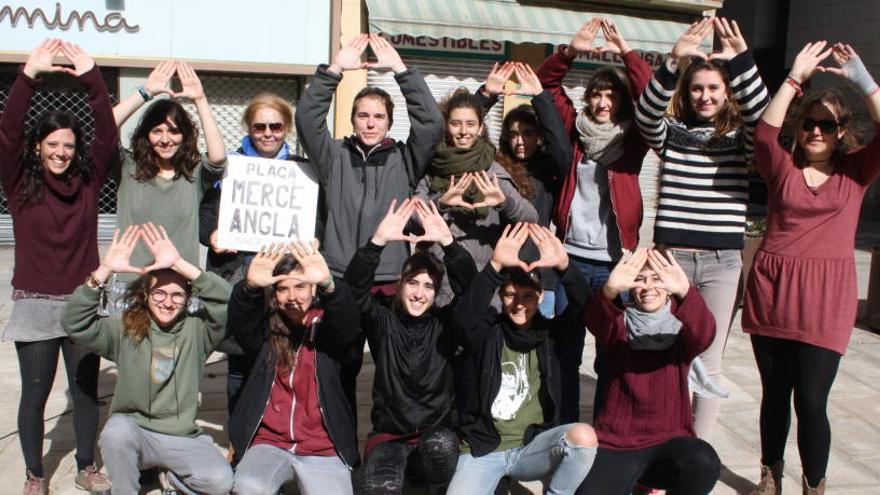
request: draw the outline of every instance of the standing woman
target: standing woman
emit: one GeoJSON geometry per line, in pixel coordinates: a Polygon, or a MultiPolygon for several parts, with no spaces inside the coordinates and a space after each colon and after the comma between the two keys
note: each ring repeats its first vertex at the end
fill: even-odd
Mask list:
{"type": "MultiPolygon", "coordinates": [[[[225,146],[198,76],[188,64],[181,62],[163,61],[151,72],[145,84],[115,106],[113,111],[117,125],[122,125],[138,108],[158,94],[163,93],[192,100],[195,104],[205,137],[207,152],[204,156],[199,153],[197,145],[199,131],[182,105],[175,99],[158,100],[147,108],[131,138],[131,150],[123,150],[121,154],[121,172],[118,178],[117,223],[120,230],[125,230],[128,226],[150,222],[163,226],[183,258],[191,264],[198,265],[198,208],[204,192],[222,177],[226,164],[225,146]],[[167,85],[175,71],[182,84],[182,92],[172,93],[167,85]]],[[[132,257],[132,263],[142,267],[152,261],[144,246],[138,246],[132,257]]]]}
{"type": "Polygon", "coordinates": [[[73,399],[77,471],[76,484],[81,488],[92,491],[110,490],[109,480],[94,466],[94,453],[98,422],[97,386],[99,358],[72,343],[59,323],[61,310],[72,292],[98,264],[97,235],[98,196],[116,153],[118,136],[105,83],[95,62],[77,45],[53,39],[44,42],[31,53],[12,87],[0,121],[0,180],[11,212],[16,243],[14,275],[12,279],[14,306],[3,338],[15,341],[22,381],[18,418],[21,446],[26,468],[25,494],[48,494],[48,483],[43,477],[42,454],[45,406],[53,384],[60,349],[64,357],[70,391],[73,399]],[[26,139],[24,132],[27,110],[39,84],[38,75],[53,72],[67,72],[77,77],[86,87],[94,119],[95,137],[88,149],[85,145],[83,132],[77,119],[67,112],[51,111],[43,116],[26,139]],[[53,65],[53,58],[61,54],[74,64],[73,70],[53,65]]]}
{"type": "Polygon", "coordinates": [[[792,391],[798,420],[797,440],[803,468],[803,494],[823,494],[831,433],[826,410],[828,397],[842,356],[848,344],[857,311],[857,286],[853,252],[855,234],[864,192],[880,173],[880,133],[865,147],[854,152],[855,137],[849,126],[853,115],[839,89],[825,89],[805,98],[793,128],[796,139],[793,152],[780,147],[778,137],[789,105],[801,91],[801,85],[817,71],[831,72],[849,80],[864,98],[872,120],[880,131],[880,96],[877,85],[851,46],[839,43],[825,51],[826,41],[808,43],[795,59],[790,74],[772,100],[757,127],[755,142],[756,165],[769,186],[767,232],[748,279],[743,310],[743,330],[751,335],[753,349],[761,377],[763,392],[760,416],[762,477],[755,494],[781,494],[783,455],[790,424],[792,391]],[[826,69],[816,65],[831,54],[839,67],[826,69]]]}
{"type": "MultiPolygon", "coordinates": [[[[416,191],[417,195],[437,201],[455,239],[470,254],[479,269],[483,269],[492,257],[495,242],[501,234],[505,224],[519,222],[538,222],[538,217],[534,206],[520,194],[510,174],[495,159],[495,148],[484,135],[484,111],[481,99],[464,89],[459,89],[441,104],[446,124],[445,139],[437,145],[434,158],[416,191]]],[[[452,297],[447,290],[436,303],[443,305],[452,297]]],[[[442,257],[441,250],[435,246],[431,251],[442,257]]]]}
{"type": "MultiPolygon", "coordinates": [[[[722,18],[707,18],[694,24],[678,39],[667,62],[657,71],[636,107],[636,120],[644,138],[662,159],[659,195],[654,241],[659,246],[670,249],[694,286],[698,289],[716,320],[717,331],[713,343],[701,355],[710,377],[717,381],[721,372],[721,364],[741,274],[741,255],[748,198],[747,164],[752,158],[754,132],[758,119],[769,101],[767,91],[737,25],[722,18]],[[724,49],[708,58],[698,47],[711,31],[713,24],[724,49]],[[689,60],[680,81],[675,69],[689,60]],[[670,117],[665,113],[671,99],[673,112],[670,117]]],[[[720,408],[720,399],[694,395],[693,405],[695,417],[694,428],[698,437],[707,440],[711,438],[720,408]]]]}

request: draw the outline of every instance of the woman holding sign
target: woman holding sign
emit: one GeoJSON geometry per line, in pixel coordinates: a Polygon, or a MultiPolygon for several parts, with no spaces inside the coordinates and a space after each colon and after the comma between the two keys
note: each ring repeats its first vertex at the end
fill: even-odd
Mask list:
{"type": "Polygon", "coordinates": [[[90,491],[110,490],[110,484],[104,475],[94,467],[94,450],[99,418],[97,392],[99,357],[73,345],[58,321],[62,307],[73,291],[98,264],[97,233],[98,194],[111,166],[117,147],[118,135],[113,120],[107,88],[94,61],[77,45],[54,39],[44,42],[31,53],[8,94],[5,110],[0,118],[0,183],[6,196],[12,218],[15,237],[15,272],[12,280],[14,305],[3,338],[15,342],[22,382],[18,419],[18,428],[26,472],[24,494],[44,494],[48,492],[48,483],[43,476],[44,411],[56,373],[59,350],[63,354],[74,407],[74,427],[76,442],[77,486],[90,491]],[[94,138],[87,148],[83,130],[75,117],[67,112],[51,111],[42,116],[26,137],[25,118],[40,81],[37,76],[53,72],[68,72],[85,86],[94,121],[94,138]],[[56,55],[72,61],[73,69],[52,65],[56,55]]]}
{"type": "MultiPolygon", "coordinates": [[[[131,138],[131,149],[121,152],[121,173],[116,177],[118,185],[117,224],[122,231],[130,225],[153,222],[164,227],[184,259],[193,264],[198,264],[198,217],[192,213],[197,211],[204,192],[222,177],[226,163],[225,147],[201,83],[193,68],[184,62],[163,61],[153,70],[143,86],[116,105],[113,111],[117,125],[122,125],[136,110],[159,94],[164,93],[175,98],[158,100],[146,109],[131,138]],[[205,138],[208,153],[200,155],[197,145],[199,130],[177,98],[190,99],[195,105],[205,138]],[[170,79],[176,73],[182,85],[181,92],[172,92],[168,86],[170,79]]],[[[150,255],[142,245],[137,247],[131,261],[139,266],[150,263],[150,255]]]]}

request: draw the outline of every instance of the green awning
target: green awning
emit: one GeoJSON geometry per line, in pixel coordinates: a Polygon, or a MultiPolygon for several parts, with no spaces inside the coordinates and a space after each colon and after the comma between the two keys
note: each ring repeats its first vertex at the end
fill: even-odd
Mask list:
{"type": "MultiPolygon", "coordinates": [[[[396,35],[426,36],[436,38],[444,38],[507,41],[518,43],[530,42],[557,45],[570,42],[572,36],[586,20],[597,15],[611,18],[634,49],[667,53],[689,24],[685,16],[678,20],[657,20],[657,14],[646,13],[645,17],[584,11],[573,1],[571,10],[558,7],[558,2],[551,6],[522,5],[518,0],[367,0],[370,31],[396,35]]],[[[711,38],[704,44],[711,47],[711,38]]],[[[601,44],[601,30],[598,36],[601,44]]]]}

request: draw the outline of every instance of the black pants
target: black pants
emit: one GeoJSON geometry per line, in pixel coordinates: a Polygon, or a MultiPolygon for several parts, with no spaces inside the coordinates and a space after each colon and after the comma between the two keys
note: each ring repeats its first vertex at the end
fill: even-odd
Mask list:
{"type": "Polygon", "coordinates": [[[22,386],[18,415],[18,425],[20,440],[26,468],[37,476],[43,477],[42,452],[44,432],[44,411],[54,381],[58,360],[59,348],[63,354],[70,392],[73,399],[73,415],[76,446],[75,460],[79,471],[93,463],[99,417],[97,394],[97,383],[100,357],[76,346],[67,338],[57,338],[51,340],[32,342],[15,342],[19,362],[22,386]]]}
{"type": "Polygon", "coordinates": [[[408,464],[418,472],[430,486],[442,493],[454,474],[459,454],[459,440],[455,433],[447,429],[441,429],[424,433],[416,445],[405,442],[384,442],[377,445],[371,450],[363,465],[363,495],[382,494],[402,494],[405,482],[405,470],[408,464]]]}
{"type": "Polygon", "coordinates": [[[802,342],[752,335],[751,340],[762,383],[762,399],[760,411],[760,424],[762,463],[768,466],[782,459],[791,421],[791,401],[794,394],[794,406],[798,421],[797,428],[797,441],[804,474],[811,486],[816,486],[825,475],[829,456],[831,433],[826,409],[830,390],[836,376],[841,355],[833,351],[802,342]]]}
{"type": "Polygon", "coordinates": [[[629,495],[637,482],[649,487],[664,489],[676,495],[704,495],[710,493],[720,475],[720,460],[715,451],[706,441],[693,437],[678,437],[655,446],[638,450],[618,451],[599,447],[596,459],[588,475],[575,493],[582,495],[629,495]]]}

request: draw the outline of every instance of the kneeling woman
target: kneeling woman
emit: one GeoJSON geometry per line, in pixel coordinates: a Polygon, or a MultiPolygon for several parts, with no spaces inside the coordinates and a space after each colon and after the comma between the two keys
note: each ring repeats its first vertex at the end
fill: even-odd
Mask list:
{"type": "Polygon", "coordinates": [[[571,266],[561,242],[546,228],[533,224],[518,223],[514,228],[507,226],[497,243],[491,260],[473,280],[457,305],[454,320],[461,334],[458,340],[474,357],[477,374],[472,386],[456,391],[464,395],[460,431],[465,443],[448,494],[492,494],[501,477],[507,476],[514,480],[550,479],[546,489],[547,494],[572,494],[589,471],[596,453],[597,441],[591,426],[578,423],[559,426],[560,387],[559,364],[552,350],[556,341],[574,341],[590,291],[580,270],[571,266]],[[534,271],[523,270],[549,266],[557,271],[569,302],[564,312],[549,320],[537,312],[542,296],[540,276],[534,271]],[[519,251],[529,236],[538,248],[541,258],[530,267],[519,259],[519,251]],[[489,304],[498,288],[504,311],[499,315],[489,304]],[[508,269],[509,279],[501,274],[502,269],[508,269]]]}
{"type": "Polygon", "coordinates": [[[373,384],[372,431],[367,441],[363,474],[363,493],[368,494],[402,493],[406,465],[418,466],[431,488],[441,492],[453,475],[459,452],[459,441],[455,431],[453,360],[457,346],[451,321],[451,304],[440,309],[434,306],[435,296],[440,289],[444,273],[443,264],[432,254],[421,251],[409,257],[402,266],[397,295],[391,308],[382,305],[370,292],[383,249],[389,241],[417,240],[402,233],[413,212],[417,213],[425,233],[418,241],[439,243],[442,247],[453,293],[458,294],[477,272],[474,262],[465,250],[455,242],[449,228],[433,203],[424,203],[418,199],[406,199],[395,212],[394,201],[369,243],[357,251],[346,272],[346,280],[350,285],[361,311],[361,327],[368,340],[376,369],[373,384]]]}
{"type": "Polygon", "coordinates": [[[195,422],[199,401],[199,388],[205,362],[225,335],[226,309],[231,287],[220,277],[200,270],[182,258],[163,228],[148,223],[142,227],[130,226],[120,238],[118,230],[112,244],[97,270],[73,294],[62,315],[62,324],[74,343],[117,363],[118,377],[109,417],[99,439],[102,457],[113,484],[113,493],[139,493],[139,469],[162,467],[175,474],[174,482],[187,485],[179,488],[209,494],[226,494],[232,485],[232,472],[224,458],[195,422]],[[104,285],[112,273],[142,273],[128,291],[125,311],[121,317],[100,317],[98,313],[104,285]],[[141,237],[153,255],[155,263],[145,268],[131,267],[130,256],[141,237]],[[205,306],[198,316],[187,316],[184,310],[189,299],[195,293],[205,306]]]}
{"type": "Polygon", "coordinates": [[[295,479],[303,495],[353,493],[350,469],[358,460],[354,406],[343,391],[341,371],[358,340],[359,318],[351,292],[344,283],[337,285],[317,247],[300,241],[287,246],[271,245],[260,250],[249,265],[246,278],[234,286],[228,309],[228,328],[254,365],[230,419],[230,436],[237,464],[233,489],[235,494],[274,494],[284,484],[295,479]]]}
{"type": "Polygon", "coordinates": [[[666,257],[654,250],[639,249],[628,259],[619,263],[611,273],[601,293],[594,296],[585,312],[585,323],[605,350],[608,378],[607,403],[595,418],[594,427],[600,442],[595,464],[577,494],[623,495],[631,493],[636,482],[665,489],[677,495],[708,494],[719,477],[720,461],[714,449],[705,441],[695,437],[688,385],[688,375],[691,362],[712,343],[716,330],[715,319],[697,290],[689,284],[687,276],[672,254],[666,257]],[[615,302],[623,291],[630,291],[634,307],[622,308],[615,302]]]}

